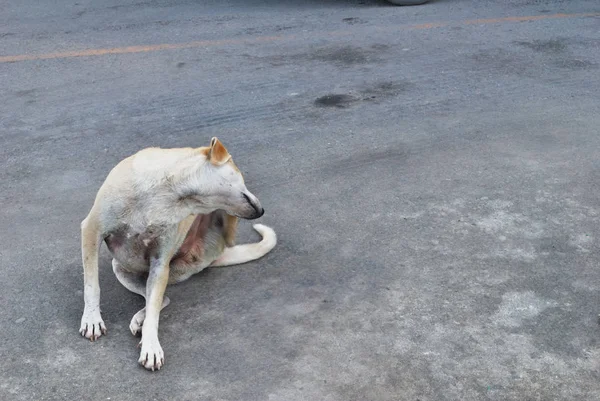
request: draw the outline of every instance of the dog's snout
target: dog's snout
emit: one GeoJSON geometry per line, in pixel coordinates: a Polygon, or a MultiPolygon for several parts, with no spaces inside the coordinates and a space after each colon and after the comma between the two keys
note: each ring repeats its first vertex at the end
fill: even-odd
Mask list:
{"type": "Polygon", "coordinates": [[[264,215],[264,208],[261,207],[260,202],[256,199],[253,200],[248,194],[244,193],[242,193],[243,196],[247,203],[251,206],[253,210],[253,214],[247,218],[251,219],[255,219],[260,217],[264,215]]]}

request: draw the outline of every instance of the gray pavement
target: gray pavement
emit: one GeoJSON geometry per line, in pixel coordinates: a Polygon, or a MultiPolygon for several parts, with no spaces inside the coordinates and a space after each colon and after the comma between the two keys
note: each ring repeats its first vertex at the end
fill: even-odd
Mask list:
{"type": "MultiPolygon", "coordinates": [[[[600,272],[597,265],[600,236],[600,6],[597,1],[493,1],[441,0],[419,7],[394,7],[376,0],[229,0],[225,1],[157,0],[97,0],[0,2],[0,356],[0,400],[209,400],[272,401],[457,400],[600,400],[600,272]],[[137,340],[127,331],[130,318],[143,305],[142,299],[121,287],[113,276],[107,251],[101,253],[102,310],[110,334],[91,344],[77,334],[83,305],[78,227],[104,177],[116,162],[146,146],[203,146],[216,134],[227,146],[267,211],[261,221],[277,230],[280,244],[266,258],[244,266],[209,270],[167,291],[173,303],[162,312],[160,332],[167,365],[156,374],[137,366],[137,340]]],[[[258,240],[247,222],[241,226],[240,242],[258,240]]]]}

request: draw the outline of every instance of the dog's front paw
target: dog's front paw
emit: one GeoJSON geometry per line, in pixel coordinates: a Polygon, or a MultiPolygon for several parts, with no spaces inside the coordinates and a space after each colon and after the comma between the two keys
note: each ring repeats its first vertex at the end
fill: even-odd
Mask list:
{"type": "Polygon", "coordinates": [[[132,334],[132,335],[136,336],[141,333],[143,323],[145,319],[145,309],[142,309],[133,316],[130,323],[129,328],[132,334]]]}
{"type": "Polygon", "coordinates": [[[141,350],[140,357],[138,361],[141,365],[143,365],[146,369],[154,371],[155,369],[159,370],[164,364],[164,353],[157,338],[154,338],[150,340],[145,340],[143,337],[141,343],[141,350]]]}
{"type": "Polygon", "coordinates": [[[85,308],[81,321],[80,329],[79,331],[82,336],[93,341],[99,338],[102,334],[106,334],[107,330],[105,325],[101,317],[99,309],[90,310],[87,308],[85,308]]]}

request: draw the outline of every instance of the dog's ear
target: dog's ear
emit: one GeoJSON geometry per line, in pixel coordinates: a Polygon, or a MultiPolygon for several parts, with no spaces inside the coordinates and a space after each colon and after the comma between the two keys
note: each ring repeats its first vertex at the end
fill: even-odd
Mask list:
{"type": "Polygon", "coordinates": [[[224,164],[230,160],[231,156],[227,150],[221,142],[214,136],[211,140],[210,148],[208,154],[208,160],[214,165],[218,166],[224,164]]]}

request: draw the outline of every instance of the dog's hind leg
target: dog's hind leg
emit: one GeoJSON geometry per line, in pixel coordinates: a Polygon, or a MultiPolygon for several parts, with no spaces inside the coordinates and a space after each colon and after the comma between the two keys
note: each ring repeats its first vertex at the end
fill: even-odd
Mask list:
{"type": "MultiPolygon", "coordinates": [[[[117,260],[113,259],[112,263],[113,267],[113,272],[121,284],[130,291],[146,298],[146,284],[147,278],[142,275],[132,273],[123,268],[117,260]]],[[[135,314],[131,320],[129,328],[134,336],[141,332],[141,329],[146,316],[146,308],[143,308],[135,314]]],[[[164,295],[161,310],[165,308],[170,303],[170,299],[164,295]]]]}

